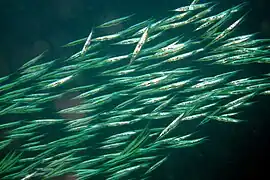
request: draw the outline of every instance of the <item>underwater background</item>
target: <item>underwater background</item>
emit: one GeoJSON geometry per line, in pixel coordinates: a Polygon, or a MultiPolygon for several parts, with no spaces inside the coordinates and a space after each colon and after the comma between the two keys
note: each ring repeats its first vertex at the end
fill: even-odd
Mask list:
{"type": "MultiPolygon", "coordinates": [[[[48,59],[65,55],[76,50],[65,49],[61,48],[62,45],[73,40],[81,38],[88,35],[92,27],[113,18],[129,15],[134,13],[137,14],[138,21],[142,21],[151,17],[159,17],[166,16],[168,10],[183,6],[191,2],[186,0],[143,0],[132,1],[124,0],[103,0],[98,1],[84,0],[57,0],[37,1],[24,0],[20,1],[0,1],[0,22],[1,26],[0,35],[0,77],[12,73],[29,59],[49,48],[48,59]]],[[[179,149],[174,150],[171,158],[159,167],[159,170],[154,172],[152,179],[185,180],[206,180],[245,179],[262,179],[263,176],[270,178],[267,169],[267,165],[270,165],[269,160],[269,138],[270,96],[260,96],[255,99],[255,104],[245,108],[245,112],[240,115],[242,119],[248,120],[247,123],[239,124],[221,125],[217,123],[212,123],[202,128],[203,133],[208,135],[210,140],[195,147],[179,149]]],[[[252,0],[248,6],[251,10],[239,31],[246,33],[260,32],[259,36],[263,38],[270,38],[270,14],[269,10],[270,4],[269,0],[252,0]]],[[[252,74],[265,73],[269,73],[269,65],[261,64],[252,64],[247,67],[246,72],[252,74]]],[[[215,0],[220,3],[218,7],[223,11],[244,1],[238,0],[215,0]]],[[[68,177],[60,177],[56,179],[68,179],[68,177]]],[[[107,31],[117,31],[117,29],[110,29],[107,31]]],[[[57,132],[47,132],[51,134],[57,134],[57,132]]]]}

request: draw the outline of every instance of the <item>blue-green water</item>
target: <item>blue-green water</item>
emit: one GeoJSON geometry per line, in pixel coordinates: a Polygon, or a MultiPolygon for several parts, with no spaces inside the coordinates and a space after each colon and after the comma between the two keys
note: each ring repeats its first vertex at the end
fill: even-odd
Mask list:
{"type": "MultiPolygon", "coordinates": [[[[51,1],[40,3],[35,3],[24,1],[6,5],[2,12],[4,16],[1,15],[4,33],[1,42],[1,75],[6,75],[12,73],[23,64],[26,60],[41,52],[44,48],[49,48],[49,53],[48,60],[57,57],[63,57],[75,52],[81,48],[67,49],[60,48],[60,46],[72,40],[87,36],[92,27],[103,22],[112,17],[120,17],[134,13],[138,14],[136,22],[142,21],[150,17],[163,17],[168,14],[167,10],[185,5],[189,2],[180,1],[140,1],[128,2],[124,1],[104,2],[72,1],[51,1]]],[[[252,179],[259,179],[263,173],[264,165],[258,161],[267,159],[267,149],[268,135],[267,131],[269,115],[269,97],[256,97],[257,104],[247,107],[241,115],[241,119],[248,120],[248,123],[240,124],[224,125],[220,123],[212,123],[202,128],[201,134],[209,136],[209,141],[195,147],[177,150],[173,150],[169,160],[164,163],[158,170],[153,173],[152,179],[233,179],[245,177],[252,179]]],[[[246,21],[237,32],[242,33],[263,32],[259,35],[265,38],[269,38],[269,28],[267,31],[267,21],[269,25],[269,18],[264,7],[270,7],[262,2],[251,2],[250,6],[252,10],[246,21]]],[[[13,119],[40,118],[49,114],[54,111],[55,104],[47,104],[52,109],[47,109],[47,111],[40,115],[32,114],[1,117],[1,122],[9,121],[13,119]]],[[[269,72],[269,66],[261,64],[257,65],[252,64],[245,67],[245,74],[250,76],[267,73],[269,72]]],[[[60,125],[47,129],[41,129],[42,133],[48,133],[53,140],[53,136],[65,136],[58,130],[62,128],[60,125]]],[[[87,82],[92,84],[103,80],[91,79],[91,74],[96,72],[86,72],[77,83],[79,85],[87,82]]],[[[204,68],[198,65],[202,73],[206,76],[222,71],[231,70],[232,67],[219,69],[204,68]]],[[[219,8],[223,10],[240,3],[233,1],[220,2],[219,8]]],[[[110,51],[111,55],[128,50],[126,49],[117,48],[110,51]]],[[[189,28],[181,32],[189,37],[189,28]]],[[[21,143],[15,141],[14,147],[21,143]]],[[[188,61],[183,66],[191,65],[188,61]]],[[[98,153],[93,146],[93,153],[98,153]]],[[[185,129],[179,129],[179,131],[185,131],[185,129]]],[[[102,49],[105,53],[108,50],[102,49]]],[[[73,86],[72,83],[66,86],[73,86]]],[[[54,113],[51,117],[55,117],[54,113]]],[[[46,141],[50,142],[50,138],[46,141]]]]}

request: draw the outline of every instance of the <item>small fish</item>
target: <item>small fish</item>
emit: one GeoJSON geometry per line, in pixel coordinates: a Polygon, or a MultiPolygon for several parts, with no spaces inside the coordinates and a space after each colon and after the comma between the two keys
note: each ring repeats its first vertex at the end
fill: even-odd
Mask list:
{"type": "Polygon", "coordinates": [[[109,27],[120,24],[121,23],[128,20],[129,19],[136,14],[132,14],[132,15],[127,16],[115,19],[102,24],[96,27],[97,28],[102,28],[109,27]]]}
{"type": "Polygon", "coordinates": [[[213,4],[213,2],[198,4],[196,4],[192,2],[189,6],[184,6],[173,10],[171,11],[181,12],[192,11],[208,7],[210,4],[213,4]]]}
{"type": "Polygon", "coordinates": [[[229,35],[229,33],[231,33],[237,26],[238,25],[240,24],[247,15],[249,13],[244,14],[241,18],[240,18],[232,24],[226,29],[217,36],[214,39],[211,43],[206,46],[206,48],[219,41],[229,35]]]}
{"type": "Polygon", "coordinates": [[[88,47],[90,46],[93,33],[93,27],[83,47],[81,51],[81,55],[84,55],[87,51],[88,47]]]}
{"type": "Polygon", "coordinates": [[[168,156],[165,157],[156,163],[148,169],[145,173],[146,175],[150,173],[156,169],[157,168],[168,159],[168,156]]]}
{"type": "Polygon", "coordinates": [[[233,118],[222,116],[208,116],[208,118],[219,121],[226,122],[231,122],[236,123],[243,122],[243,120],[241,120],[233,118]]]}
{"type": "Polygon", "coordinates": [[[44,57],[44,54],[48,51],[45,51],[43,52],[37,56],[26,63],[19,68],[19,70],[24,70],[32,66],[38,61],[44,57]]]}
{"type": "Polygon", "coordinates": [[[136,58],[140,52],[148,37],[149,29],[150,29],[150,25],[148,25],[148,26],[145,30],[139,41],[136,46],[132,54],[131,59],[129,65],[131,65],[136,58]]]}

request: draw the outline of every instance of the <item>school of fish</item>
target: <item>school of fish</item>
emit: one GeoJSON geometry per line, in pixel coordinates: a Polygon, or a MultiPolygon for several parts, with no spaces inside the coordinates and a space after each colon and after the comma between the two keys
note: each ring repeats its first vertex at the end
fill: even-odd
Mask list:
{"type": "Polygon", "coordinates": [[[1,135],[0,148],[1,155],[0,164],[0,179],[49,179],[71,173],[81,180],[100,178],[109,180],[130,179],[148,179],[155,170],[169,158],[172,149],[191,147],[209,140],[206,134],[202,136],[199,131],[207,123],[240,123],[246,120],[239,118],[239,113],[252,104],[255,96],[270,96],[270,72],[251,77],[244,72],[247,64],[270,63],[270,39],[257,39],[258,33],[240,34],[237,30],[246,17],[247,2],[217,13],[215,2],[202,3],[194,0],[191,4],[169,11],[168,16],[162,19],[149,19],[142,22],[132,23],[136,18],[135,14],[112,20],[93,28],[90,32],[89,36],[66,44],[63,48],[81,47],[81,50],[68,57],[45,61],[46,51],[21,66],[16,72],[0,78],[0,131],[1,135]],[[124,27],[120,32],[98,36],[100,30],[120,24],[124,27]],[[55,106],[61,102],[68,105],[55,106]]]}

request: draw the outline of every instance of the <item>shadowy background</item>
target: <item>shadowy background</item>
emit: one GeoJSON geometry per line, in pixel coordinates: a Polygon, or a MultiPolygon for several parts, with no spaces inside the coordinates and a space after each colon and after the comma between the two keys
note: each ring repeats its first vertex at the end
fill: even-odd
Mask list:
{"type": "MultiPolygon", "coordinates": [[[[142,21],[152,16],[160,16],[168,14],[168,10],[185,5],[191,2],[187,0],[104,0],[95,1],[91,0],[42,0],[38,1],[28,0],[13,1],[1,0],[0,5],[0,77],[15,71],[19,67],[30,59],[46,49],[50,50],[49,56],[53,57],[65,54],[65,49],[59,47],[66,43],[87,36],[93,26],[100,24],[110,19],[124,16],[136,13],[142,21]]],[[[269,114],[270,101],[269,97],[260,97],[256,105],[248,108],[244,116],[250,122],[243,125],[220,125],[214,124],[207,127],[206,132],[212,138],[207,143],[194,148],[189,148],[176,151],[168,162],[164,163],[154,175],[153,179],[166,179],[199,180],[203,179],[212,180],[235,179],[262,179],[263,174],[269,177],[267,170],[268,158],[270,149],[267,147],[269,143],[269,114]]],[[[260,36],[266,38],[270,38],[270,14],[269,10],[270,4],[270,0],[251,0],[248,8],[252,10],[247,17],[246,21],[241,25],[241,29],[246,33],[261,32],[260,36]]],[[[220,7],[227,9],[244,1],[236,0],[215,0],[220,3],[220,7]]],[[[64,178],[69,179],[75,178],[70,176],[64,178]]],[[[261,69],[253,69],[257,72],[261,69]]]]}

